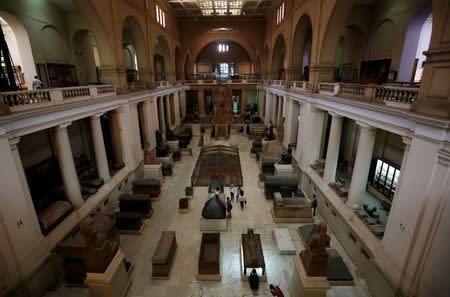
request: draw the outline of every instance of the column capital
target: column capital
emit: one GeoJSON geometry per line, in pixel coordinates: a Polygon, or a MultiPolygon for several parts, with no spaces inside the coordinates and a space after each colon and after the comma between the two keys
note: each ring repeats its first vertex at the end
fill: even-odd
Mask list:
{"type": "Polygon", "coordinates": [[[366,123],[360,121],[356,121],[356,123],[360,128],[361,131],[372,132],[376,131],[376,127],[374,127],[366,123]]]}
{"type": "Polygon", "coordinates": [[[99,113],[92,115],[88,118],[90,118],[90,120],[95,120],[100,118],[104,113],[99,113]]]}
{"type": "Polygon", "coordinates": [[[343,117],[343,116],[333,111],[328,111],[328,112],[333,118],[337,118],[338,119],[343,117]]]}
{"type": "Polygon", "coordinates": [[[11,150],[16,150],[18,148],[18,144],[20,141],[20,137],[13,137],[15,138],[8,139],[10,146],[11,150]]]}
{"type": "Polygon", "coordinates": [[[58,126],[55,127],[58,129],[65,129],[72,124],[71,120],[70,122],[63,123],[58,125],[58,126]]]}
{"type": "Polygon", "coordinates": [[[412,140],[412,138],[408,136],[402,136],[402,139],[405,146],[405,151],[409,151],[412,140]]]}

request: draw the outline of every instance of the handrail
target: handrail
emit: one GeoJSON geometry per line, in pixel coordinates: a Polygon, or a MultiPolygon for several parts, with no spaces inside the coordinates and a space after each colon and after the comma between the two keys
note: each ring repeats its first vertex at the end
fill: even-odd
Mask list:
{"type": "Polygon", "coordinates": [[[70,87],[64,88],[41,89],[26,91],[2,92],[0,94],[2,108],[5,113],[10,113],[44,107],[46,106],[62,104],[68,101],[74,101],[94,99],[117,94],[115,85],[97,85],[93,86],[70,87]]]}

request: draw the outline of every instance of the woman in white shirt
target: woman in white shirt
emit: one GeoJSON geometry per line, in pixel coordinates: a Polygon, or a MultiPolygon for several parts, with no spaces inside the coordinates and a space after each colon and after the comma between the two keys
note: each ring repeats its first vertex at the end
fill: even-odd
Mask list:
{"type": "Polygon", "coordinates": [[[245,195],[243,190],[241,188],[239,195],[239,200],[242,211],[244,208],[244,204],[246,204],[247,203],[245,195]]]}

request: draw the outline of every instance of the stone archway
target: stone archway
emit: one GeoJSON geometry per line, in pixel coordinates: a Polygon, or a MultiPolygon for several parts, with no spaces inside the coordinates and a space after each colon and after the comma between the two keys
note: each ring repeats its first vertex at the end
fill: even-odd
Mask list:
{"type": "Polygon", "coordinates": [[[299,20],[296,27],[293,42],[291,64],[292,80],[308,80],[309,74],[309,67],[311,59],[311,54],[312,36],[313,36],[311,19],[309,15],[303,14],[299,20]]]}
{"type": "Polygon", "coordinates": [[[279,34],[276,39],[272,52],[272,60],[271,75],[272,79],[283,80],[287,79],[286,78],[286,44],[284,38],[282,34],[279,34]]]}
{"type": "Polygon", "coordinates": [[[132,56],[132,62],[129,66],[133,65],[136,69],[130,68],[132,67],[126,69],[127,82],[129,83],[137,81],[148,83],[149,79],[149,73],[147,59],[147,50],[146,46],[144,33],[137,19],[133,16],[129,16],[125,18],[122,29],[122,43],[123,51],[129,51],[132,56]]]}
{"type": "Polygon", "coordinates": [[[170,80],[175,77],[175,73],[174,66],[172,62],[170,53],[170,49],[166,40],[163,36],[159,35],[156,39],[154,46],[154,52],[153,50],[154,57],[154,61],[155,81],[166,80],[166,79],[170,80]],[[157,63],[159,63],[159,73],[157,67],[157,63]],[[163,67],[160,66],[163,65],[163,67]]]}

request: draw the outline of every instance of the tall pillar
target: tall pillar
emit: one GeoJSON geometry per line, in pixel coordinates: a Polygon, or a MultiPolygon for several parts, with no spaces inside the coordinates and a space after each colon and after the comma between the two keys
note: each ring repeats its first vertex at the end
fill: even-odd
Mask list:
{"type": "Polygon", "coordinates": [[[55,130],[54,136],[56,151],[65,191],[67,197],[74,207],[79,207],[85,202],[82,198],[78,177],[76,171],[69,139],[67,129],[67,128],[72,122],[68,122],[55,127],[54,132],[55,130]]]}
{"type": "Polygon", "coordinates": [[[113,154],[114,158],[114,166],[117,167],[123,167],[124,165],[124,158],[122,140],[121,134],[120,119],[119,110],[115,110],[111,111],[110,125],[111,129],[112,147],[113,154]]]}
{"type": "Polygon", "coordinates": [[[100,119],[101,114],[97,114],[90,117],[91,131],[93,145],[95,157],[96,164],[99,177],[103,179],[104,183],[108,183],[111,179],[107,159],[102,130],[100,119]]]}
{"type": "Polygon", "coordinates": [[[268,124],[268,123],[271,119],[271,109],[273,98],[273,94],[267,91],[266,93],[265,106],[265,110],[264,115],[265,123],[268,124]]]}
{"type": "Polygon", "coordinates": [[[185,90],[181,90],[180,95],[181,112],[181,120],[183,120],[185,118],[186,114],[186,94],[185,90]]]}
{"type": "Polygon", "coordinates": [[[324,177],[323,175],[324,180],[330,183],[335,181],[336,172],[339,154],[340,143],[341,139],[343,119],[342,116],[332,112],[330,112],[332,119],[330,130],[326,160],[324,172],[324,177]]]}
{"type": "Polygon", "coordinates": [[[245,106],[247,105],[248,99],[248,95],[246,87],[241,90],[241,100],[240,113],[242,116],[245,112],[245,106]]]}
{"type": "Polygon", "coordinates": [[[204,91],[205,90],[201,89],[199,90],[198,91],[198,112],[200,116],[205,116],[205,104],[204,95],[204,91]]]}
{"type": "Polygon", "coordinates": [[[166,129],[164,128],[166,127],[165,120],[165,111],[164,106],[163,97],[158,97],[158,112],[160,128],[161,133],[165,132],[166,129]]]}
{"type": "Polygon", "coordinates": [[[141,141],[140,130],[139,122],[138,109],[138,103],[131,103],[130,106],[130,132],[132,133],[133,151],[134,161],[136,162],[140,162],[143,158],[143,153],[141,141]]]}
{"type": "Polygon", "coordinates": [[[155,132],[158,128],[158,121],[157,112],[157,104],[154,97],[150,99],[143,102],[143,107],[144,132],[145,142],[149,145],[149,149],[155,148],[156,143],[155,132]]]}
{"type": "Polygon", "coordinates": [[[180,125],[181,121],[181,116],[180,105],[181,107],[179,93],[177,90],[174,94],[174,108],[175,120],[175,124],[174,122],[175,127],[179,125],[180,125]]]}
{"type": "Polygon", "coordinates": [[[282,96],[278,96],[278,101],[277,118],[277,123],[283,116],[283,107],[284,103],[283,105],[284,97],[282,96]]]}
{"type": "Polygon", "coordinates": [[[165,111],[166,123],[167,127],[171,128],[172,124],[171,114],[170,105],[170,100],[169,95],[165,95],[163,98],[163,99],[165,102],[164,107],[165,105],[165,111]]]}
{"type": "Polygon", "coordinates": [[[321,159],[321,154],[320,156],[324,126],[324,122],[326,113],[323,110],[310,105],[309,106],[309,110],[304,110],[306,111],[302,114],[308,116],[307,123],[307,138],[305,144],[304,151],[306,160],[310,164],[314,164],[316,160],[321,159]]]}
{"type": "Polygon", "coordinates": [[[278,100],[278,95],[274,94],[273,93],[272,113],[272,117],[271,119],[274,126],[276,126],[277,118],[278,100]]]}
{"type": "Polygon", "coordinates": [[[366,124],[361,122],[357,122],[360,129],[360,133],[355,161],[352,176],[349,192],[347,204],[350,208],[356,209],[360,208],[361,204],[361,200],[364,194],[365,194],[368,177],[375,139],[376,132],[376,128],[370,126],[366,124]]]}

